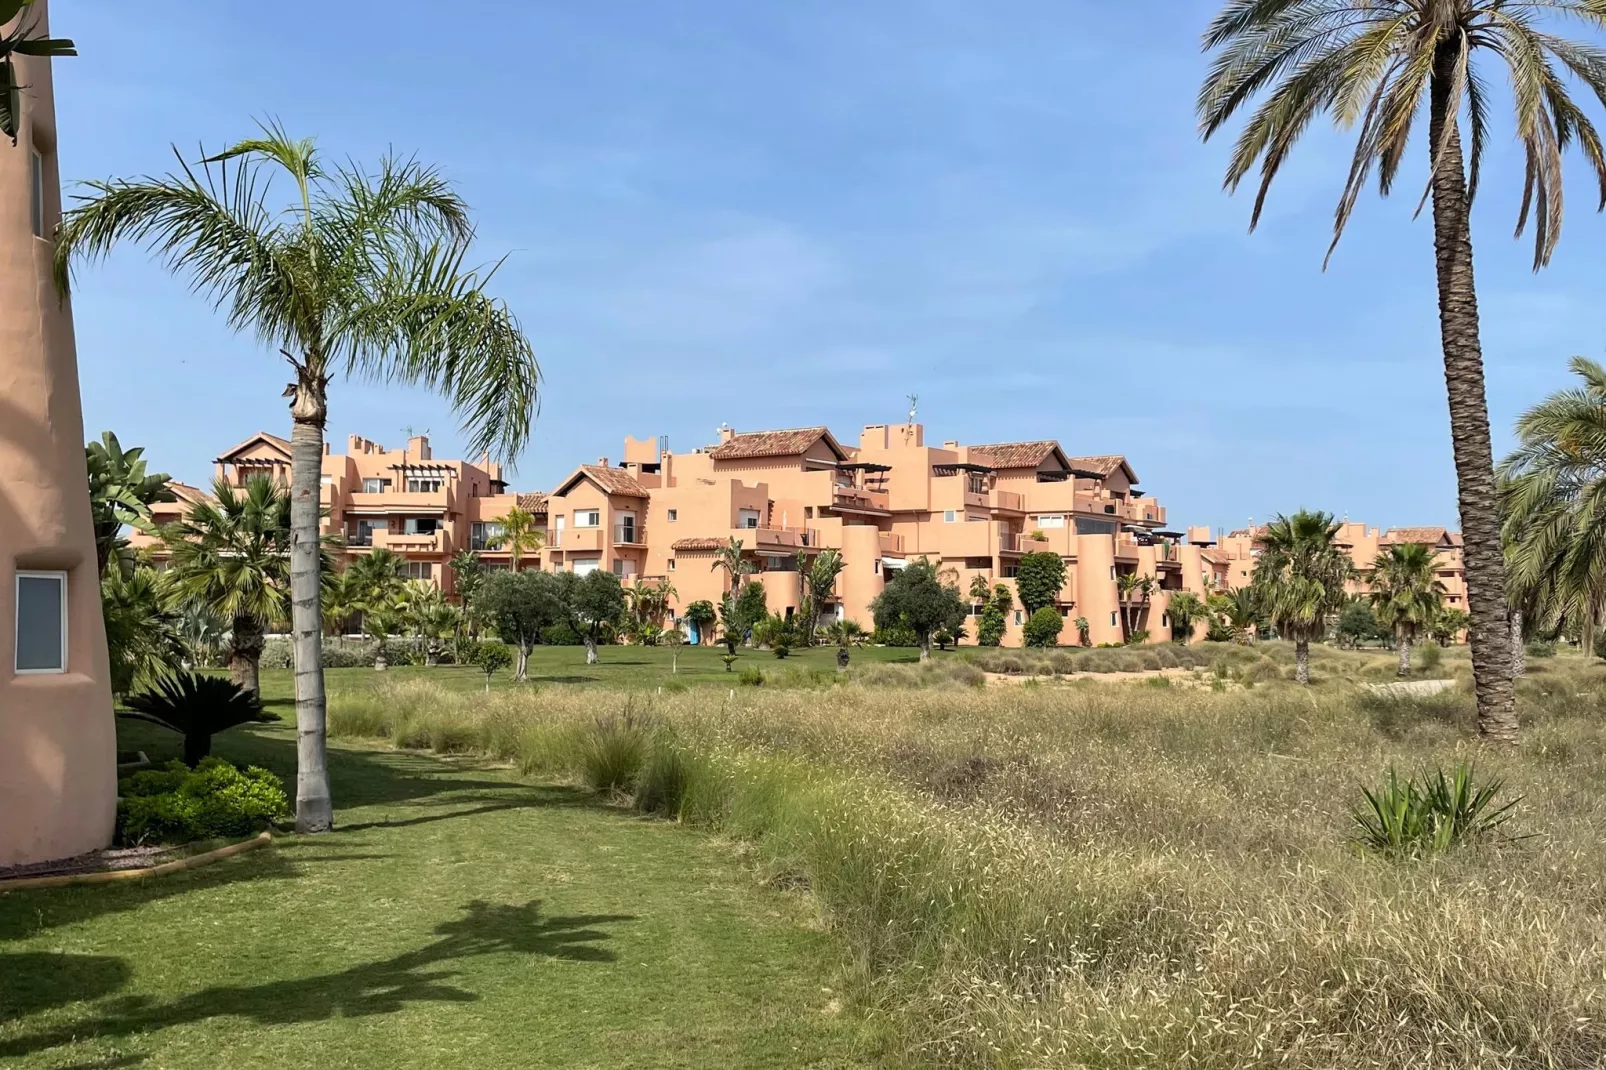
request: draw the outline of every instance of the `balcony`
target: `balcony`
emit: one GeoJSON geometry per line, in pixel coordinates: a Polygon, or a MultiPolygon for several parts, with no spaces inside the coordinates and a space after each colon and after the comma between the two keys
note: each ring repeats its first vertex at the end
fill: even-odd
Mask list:
{"type": "Polygon", "coordinates": [[[1022,552],[1022,538],[1019,534],[1003,532],[999,535],[998,544],[1000,553],[1007,553],[1018,554],[1022,552]]]}
{"type": "Polygon", "coordinates": [[[902,555],[905,551],[905,538],[901,533],[881,532],[878,535],[878,547],[881,555],[902,555]]]}
{"type": "Polygon", "coordinates": [[[991,506],[995,509],[1016,512],[1024,511],[1024,497],[1019,493],[995,489],[991,493],[991,506]]]}
{"type": "Polygon", "coordinates": [[[784,526],[742,529],[745,534],[737,534],[739,538],[751,537],[754,546],[800,549],[818,544],[818,539],[811,540],[811,533],[810,529],[784,526]]]}
{"type": "Polygon", "coordinates": [[[645,545],[647,540],[644,526],[631,524],[627,525],[623,524],[613,526],[613,541],[615,545],[626,546],[634,546],[645,545]]]}
{"type": "Polygon", "coordinates": [[[874,491],[853,487],[835,485],[832,489],[833,498],[832,503],[834,508],[849,510],[884,512],[888,511],[888,496],[886,491],[874,491]]]}
{"type": "Polygon", "coordinates": [[[988,508],[990,504],[987,492],[967,489],[962,496],[965,507],[988,508]]]}
{"type": "Polygon", "coordinates": [[[404,514],[415,511],[428,512],[446,512],[452,507],[451,491],[444,486],[440,491],[411,493],[392,491],[374,493],[356,492],[348,495],[344,504],[344,509],[374,511],[384,510],[404,514]]]}
{"type": "Polygon", "coordinates": [[[590,551],[599,552],[603,549],[604,539],[604,529],[597,527],[590,528],[575,528],[564,533],[562,542],[561,549],[568,552],[581,551],[590,551]]]}
{"type": "Polygon", "coordinates": [[[377,548],[386,548],[398,553],[439,553],[445,550],[445,533],[441,531],[430,533],[411,533],[387,531],[374,531],[372,537],[373,545],[377,548]]]}
{"type": "Polygon", "coordinates": [[[1180,562],[1180,550],[1176,544],[1167,542],[1158,542],[1153,545],[1157,562],[1168,562],[1175,563],[1180,562]]]}

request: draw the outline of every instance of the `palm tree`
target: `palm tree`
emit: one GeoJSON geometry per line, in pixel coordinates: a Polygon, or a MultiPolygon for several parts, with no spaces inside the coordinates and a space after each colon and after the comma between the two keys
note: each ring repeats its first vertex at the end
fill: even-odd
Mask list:
{"type": "Polygon", "coordinates": [[[1586,358],[1574,357],[1570,368],[1582,381],[1580,386],[1554,393],[1523,414],[1517,422],[1518,447],[1500,466],[1504,529],[1515,605],[1525,611],[1529,626],[1552,631],[1566,622],[1576,623],[1586,651],[1594,650],[1594,638],[1606,606],[1606,451],[1606,368],[1586,358]]]}
{"type": "Polygon", "coordinates": [[[1507,744],[1516,739],[1500,529],[1485,392],[1469,223],[1493,107],[1478,58],[1503,63],[1513,89],[1516,132],[1524,148],[1527,176],[1516,230],[1521,234],[1534,208],[1535,270],[1547,264],[1559,240],[1563,206],[1562,153],[1574,141],[1606,192],[1606,153],[1594,126],[1569,94],[1557,64],[1606,101],[1606,53],[1547,31],[1569,17],[1594,30],[1606,29],[1606,4],[1589,0],[1229,0],[1204,37],[1206,51],[1219,50],[1197,100],[1203,135],[1208,139],[1264,89],[1271,94],[1249,120],[1235,147],[1225,183],[1234,189],[1259,161],[1262,178],[1251,221],[1258,222],[1268,191],[1294,143],[1319,113],[1329,113],[1341,127],[1360,125],[1355,152],[1335,216],[1333,246],[1337,245],[1359,196],[1376,167],[1380,192],[1387,196],[1395,182],[1424,100],[1427,104],[1429,180],[1422,200],[1432,199],[1440,326],[1465,552],[1479,730],[1484,739],[1507,744]],[[1463,111],[1470,131],[1470,160],[1464,160],[1461,129],[1463,111]]]}
{"type": "Polygon", "coordinates": [[[169,581],[174,602],[195,601],[231,622],[227,658],[233,682],[260,696],[259,672],[267,625],[283,619],[290,604],[290,500],[281,486],[264,477],[253,477],[239,490],[220,477],[214,484],[213,499],[194,502],[182,520],[158,530],[170,557],[169,581]]]}
{"type": "MultiPolygon", "coordinates": [[[[817,555],[805,573],[809,609],[803,624],[805,646],[812,646],[821,608],[832,595],[837,579],[845,567],[845,561],[837,549],[824,549],[817,555]]],[[[975,579],[980,580],[985,598],[986,580],[979,576],[975,579]]],[[[972,592],[974,596],[975,585],[973,581],[972,592]]]]}
{"type": "Polygon", "coordinates": [[[1434,577],[1438,554],[1422,544],[1407,543],[1390,545],[1378,551],[1367,580],[1371,588],[1369,599],[1379,624],[1393,630],[1399,650],[1398,676],[1409,674],[1411,648],[1414,641],[1428,630],[1439,616],[1443,606],[1444,586],[1434,577]]]}
{"type": "Polygon", "coordinates": [[[1120,598],[1120,609],[1124,641],[1130,641],[1137,631],[1137,625],[1144,606],[1149,600],[1154,588],[1154,578],[1148,574],[1123,573],[1117,576],[1117,587],[1120,598]]]}
{"type": "Polygon", "coordinates": [[[0,0],[0,26],[16,20],[11,29],[0,34],[0,133],[16,144],[20,115],[19,96],[23,86],[19,84],[12,56],[58,57],[77,56],[72,40],[37,37],[37,21],[19,17],[35,0],[0,0]]]}
{"type": "Polygon", "coordinates": [[[477,634],[477,620],[474,603],[483,587],[487,571],[478,553],[472,550],[460,550],[450,559],[449,566],[453,573],[455,590],[462,607],[462,621],[471,634],[477,634]]]}
{"type": "Polygon", "coordinates": [[[425,667],[437,666],[447,638],[456,633],[460,620],[460,615],[457,609],[447,603],[441,591],[432,584],[422,581],[414,581],[407,584],[403,597],[405,606],[404,619],[406,625],[420,641],[423,651],[425,667]]]}
{"type": "Polygon", "coordinates": [[[1173,637],[1185,646],[1191,638],[1194,622],[1204,617],[1207,611],[1205,604],[1198,596],[1190,592],[1183,591],[1171,595],[1167,607],[1173,637]]]}
{"type": "Polygon", "coordinates": [[[345,569],[344,580],[351,585],[356,595],[355,605],[361,613],[364,634],[375,642],[375,668],[381,670],[388,666],[387,638],[401,629],[407,604],[408,583],[403,575],[406,563],[404,558],[387,548],[377,548],[353,560],[345,569]]]}
{"type": "Polygon", "coordinates": [[[339,571],[331,571],[324,574],[321,595],[321,610],[324,633],[335,635],[339,644],[343,645],[348,624],[361,611],[365,590],[365,579],[360,572],[348,567],[339,571]]]}
{"type": "Polygon", "coordinates": [[[280,351],[290,365],[291,459],[291,610],[296,662],[297,760],[297,831],[314,833],[332,827],[332,807],[326,765],[326,708],[320,624],[319,494],[330,379],[337,374],[426,385],[447,397],[464,418],[468,450],[516,457],[526,440],[537,405],[539,366],[513,314],[483,289],[493,273],[465,266],[472,233],[467,206],[437,172],[412,160],[386,156],[372,173],[353,164],[325,168],[312,140],[294,141],[274,125],[193,166],[180,158],[178,170],[164,177],[92,182],[61,223],[55,248],[55,280],[64,295],[74,262],[100,259],[122,240],[146,246],[226,312],[229,325],[280,351]],[[294,195],[288,207],[269,202],[274,177],[289,178],[294,195]]]}
{"type": "Polygon", "coordinates": [[[684,619],[696,627],[698,643],[702,642],[705,637],[712,641],[712,626],[718,618],[713,602],[706,600],[696,600],[686,607],[684,614],[684,619]]]}
{"type": "Polygon", "coordinates": [[[742,557],[743,541],[735,537],[731,537],[728,544],[722,546],[716,551],[714,560],[711,565],[711,571],[724,569],[727,575],[727,582],[730,593],[734,596],[739,590],[741,577],[753,571],[753,564],[742,557]]]}
{"type": "Polygon", "coordinates": [[[544,533],[537,525],[535,514],[515,506],[501,520],[501,532],[485,540],[488,549],[508,549],[510,556],[511,570],[517,572],[524,553],[539,551],[544,544],[544,533]]]}
{"type": "Polygon", "coordinates": [[[1325,634],[1330,618],[1342,608],[1346,599],[1345,585],[1352,571],[1349,558],[1335,540],[1340,524],[1327,512],[1299,510],[1292,517],[1279,515],[1266,527],[1260,538],[1261,554],[1252,573],[1257,602],[1281,636],[1295,642],[1297,682],[1309,684],[1309,643],[1325,634]]]}
{"type": "Polygon", "coordinates": [[[92,521],[95,537],[99,570],[103,576],[115,553],[125,573],[134,566],[126,550],[127,542],[121,535],[124,527],[149,524],[151,515],[150,504],[176,501],[175,496],[168,486],[169,476],[165,473],[147,474],[141,446],[123,451],[115,434],[105,430],[99,442],[90,442],[86,448],[92,521]]]}
{"type": "Polygon", "coordinates": [[[658,634],[665,616],[669,611],[671,601],[678,596],[678,591],[667,578],[660,578],[655,584],[647,584],[638,579],[635,583],[623,590],[629,610],[627,625],[632,638],[645,644],[658,634]]]}
{"type": "Polygon", "coordinates": [[[188,653],[183,668],[190,669],[209,666],[214,662],[227,639],[227,622],[204,604],[188,601],[179,612],[177,623],[178,635],[188,653]]]}
{"type": "Polygon", "coordinates": [[[138,688],[148,687],[179,672],[190,653],[182,638],[180,615],[171,608],[163,576],[147,566],[128,569],[110,569],[101,579],[101,600],[108,650],[112,693],[125,696],[138,688]]]}
{"type": "Polygon", "coordinates": [[[1208,602],[1211,611],[1216,613],[1233,633],[1234,642],[1244,645],[1254,645],[1262,616],[1259,594],[1253,586],[1245,586],[1211,595],[1208,602]]]}

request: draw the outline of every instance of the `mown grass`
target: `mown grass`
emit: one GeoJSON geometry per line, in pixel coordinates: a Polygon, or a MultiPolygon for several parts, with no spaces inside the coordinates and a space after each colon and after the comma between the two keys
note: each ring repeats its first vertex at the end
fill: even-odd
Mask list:
{"type": "MultiPolygon", "coordinates": [[[[633,1067],[860,1067],[876,1063],[880,1044],[861,1018],[841,1013],[835,988],[841,946],[819,928],[812,904],[799,894],[765,888],[730,846],[621,812],[579,788],[522,783],[505,768],[345,743],[330,748],[331,771],[338,798],[337,831],[320,837],[282,839],[272,847],[197,871],[136,883],[0,894],[0,1068],[380,1068],[633,1067]]],[[[290,779],[294,763],[293,735],[286,727],[224,732],[216,741],[219,754],[268,766],[290,779]]],[[[122,744],[164,759],[175,753],[175,738],[151,726],[126,725],[122,744]]]]}
{"type": "Polygon", "coordinates": [[[1538,661],[1519,689],[1525,741],[1515,754],[1487,754],[1471,741],[1472,703],[1464,688],[1428,699],[1385,698],[1353,685],[1381,655],[1321,651],[1322,685],[1306,690],[1275,676],[1252,688],[974,687],[933,670],[920,690],[849,682],[826,693],[758,688],[642,696],[589,688],[458,697],[420,682],[402,682],[336,703],[330,718],[334,733],[506,758],[529,772],[586,780],[599,732],[616,732],[627,707],[636,736],[634,795],[640,807],[748,840],[776,882],[808,887],[856,957],[848,992],[862,1009],[894,1023],[915,1061],[960,1067],[1597,1067],[1606,1062],[1606,810],[1606,667],[1575,657],[1538,661]],[[1432,863],[1393,863],[1361,853],[1351,840],[1350,807],[1388,768],[1448,767],[1469,757],[1524,798],[1510,824],[1520,842],[1453,852],[1432,863]]]}

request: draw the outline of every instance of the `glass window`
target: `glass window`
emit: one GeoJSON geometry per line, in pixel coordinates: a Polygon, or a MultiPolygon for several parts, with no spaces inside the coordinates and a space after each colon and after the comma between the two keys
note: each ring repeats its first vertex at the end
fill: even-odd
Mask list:
{"type": "Polygon", "coordinates": [[[363,493],[373,494],[382,493],[388,481],[378,478],[363,478],[363,493]]]}
{"type": "Polygon", "coordinates": [[[1112,627],[1117,625],[1117,614],[1113,611],[1110,616],[1110,624],[1112,627]]]}
{"type": "Polygon", "coordinates": [[[957,514],[955,510],[948,510],[944,512],[944,522],[949,523],[955,522],[957,518],[957,514]]]}
{"type": "Polygon", "coordinates": [[[406,492],[411,493],[432,493],[439,492],[442,486],[442,480],[438,478],[423,478],[409,477],[406,482],[406,492]]]}
{"type": "Polygon", "coordinates": [[[433,565],[429,562],[417,562],[409,561],[404,565],[403,574],[407,579],[429,581],[433,576],[433,565]]]}
{"type": "Polygon", "coordinates": [[[738,527],[745,529],[758,529],[761,516],[757,510],[747,509],[739,509],[738,514],[738,527]]]}
{"type": "Polygon", "coordinates": [[[667,567],[668,571],[676,571],[676,559],[670,558],[667,563],[667,567]]]}
{"type": "Polygon", "coordinates": [[[1038,528],[1047,529],[1059,529],[1065,527],[1065,515],[1043,515],[1032,518],[1038,528]]]}
{"type": "Polygon", "coordinates": [[[17,574],[15,672],[20,673],[61,673],[66,671],[67,637],[66,572],[21,572],[17,574]]]}
{"type": "Polygon", "coordinates": [[[674,522],[678,520],[678,510],[672,508],[667,510],[667,520],[670,522],[674,522]]]}
{"type": "Polygon", "coordinates": [[[44,170],[42,155],[35,149],[31,154],[30,171],[30,201],[32,232],[36,237],[45,237],[44,170]]]}
{"type": "Polygon", "coordinates": [[[575,528],[594,528],[600,526],[600,510],[584,510],[575,512],[575,528]]]}

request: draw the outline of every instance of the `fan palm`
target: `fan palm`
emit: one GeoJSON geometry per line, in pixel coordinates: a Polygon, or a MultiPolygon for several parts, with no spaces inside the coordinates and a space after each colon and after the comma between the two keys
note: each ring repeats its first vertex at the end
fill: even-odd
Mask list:
{"type": "Polygon", "coordinates": [[[1254,645],[1263,614],[1256,589],[1252,585],[1229,590],[1211,595],[1208,604],[1232,632],[1234,642],[1246,645],[1254,645]]]}
{"type": "Polygon", "coordinates": [[[1564,622],[1577,625],[1586,651],[1594,649],[1594,637],[1606,606],[1606,367],[1578,356],[1570,364],[1582,385],[1553,394],[1520,416],[1516,426],[1519,447],[1503,461],[1500,470],[1505,533],[1511,565],[1511,585],[1531,617],[1530,625],[1554,630],[1564,622]]]}
{"type": "Polygon", "coordinates": [[[1390,193],[1426,102],[1428,179],[1422,202],[1432,201],[1441,336],[1466,562],[1479,732],[1490,741],[1513,743],[1516,736],[1498,509],[1485,392],[1469,219],[1495,107],[1482,69],[1485,61],[1503,65],[1512,89],[1516,133],[1525,151],[1525,186],[1516,229],[1519,235],[1533,219],[1535,271],[1549,262],[1559,239],[1563,214],[1562,153],[1575,142],[1606,197],[1606,153],[1596,129],[1562,82],[1562,69],[1606,102],[1606,49],[1551,33],[1555,25],[1571,19],[1592,30],[1606,29],[1606,3],[1601,0],[1229,0],[1204,35],[1205,50],[1218,51],[1197,100],[1203,135],[1208,139],[1262,91],[1269,93],[1237,139],[1225,181],[1233,189],[1259,164],[1260,183],[1251,221],[1257,223],[1271,185],[1294,144],[1319,113],[1330,114],[1340,127],[1359,127],[1355,151],[1334,218],[1334,247],[1374,169],[1382,195],[1390,193]],[[1463,153],[1462,116],[1470,133],[1469,152],[1463,153]]]}
{"type": "Polygon", "coordinates": [[[213,500],[196,501],[181,520],[158,530],[171,559],[168,577],[175,602],[195,601],[230,621],[227,657],[233,682],[259,695],[259,669],[268,623],[283,620],[289,607],[290,571],[290,500],[281,486],[264,477],[254,477],[240,490],[221,479],[215,482],[213,500]]]}
{"type": "Polygon", "coordinates": [[[366,578],[360,572],[348,567],[339,571],[324,573],[321,592],[321,610],[324,633],[336,636],[338,642],[343,644],[348,625],[361,610],[365,591],[366,578]]]}
{"type": "Polygon", "coordinates": [[[150,568],[139,567],[128,570],[111,569],[101,579],[101,601],[108,648],[112,692],[124,696],[137,688],[148,687],[180,670],[188,654],[181,634],[179,615],[168,607],[166,585],[162,575],[150,568]]]}
{"type": "Polygon", "coordinates": [[[1190,592],[1183,591],[1171,595],[1166,608],[1173,638],[1186,646],[1192,637],[1194,623],[1207,615],[1206,605],[1197,595],[1190,592]]]}
{"type": "Polygon", "coordinates": [[[1326,634],[1329,619],[1344,606],[1345,584],[1352,571],[1350,560],[1335,539],[1340,526],[1329,513],[1302,510],[1290,516],[1278,515],[1264,530],[1260,537],[1261,554],[1255,565],[1252,579],[1258,602],[1280,635],[1295,643],[1297,682],[1309,684],[1309,642],[1326,634]]]}
{"type": "Polygon", "coordinates": [[[1411,648],[1414,641],[1429,630],[1443,608],[1444,587],[1435,577],[1437,554],[1426,545],[1407,543],[1387,546],[1378,552],[1367,577],[1370,588],[1369,600],[1379,624],[1392,630],[1396,638],[1399,656],[1397,675],[1404,676],[1409,673],[1411,648]]]}
{"type": "Polygon", "coordinates": [[[297,830],[323,831],[333,824],[326,763],[326,713],[319,603],[319,497],[329,381],[335,375],[423,384],[445,395],[463,416],[471,454],[491,449],[510,459],[524,446],[536,408],[540,369],[513,314],[484,290],[491,274],[465,265],[472,234],[466,205],[437,172],[412,160],[386,157],[372,173],[353,165],[325,168],[311,140],[294,141],[275,125],[193,166],[180,158],[178,170],[163,177],[91,182],[62,221],[55,250],[55,284],[65,294],[72,263],[99,259],[124,240],[147,246],[227,314],[229,325],[279,350],[290,366],[292,542],[290,546],[298,745],[297,830]],[[270,201],[274,177],[289,178],[293,195],[283,207],[270,201]]]}
{"type": "Polygon", "coordinates": [[[485,541],[488,549],[505,549],[509,551],[511,570],[518,571],[523,554],[539,551],[544,544],[545,534],[539,527],[534,513],[515,506],[500,520],[501,532],[485,541]]]}

